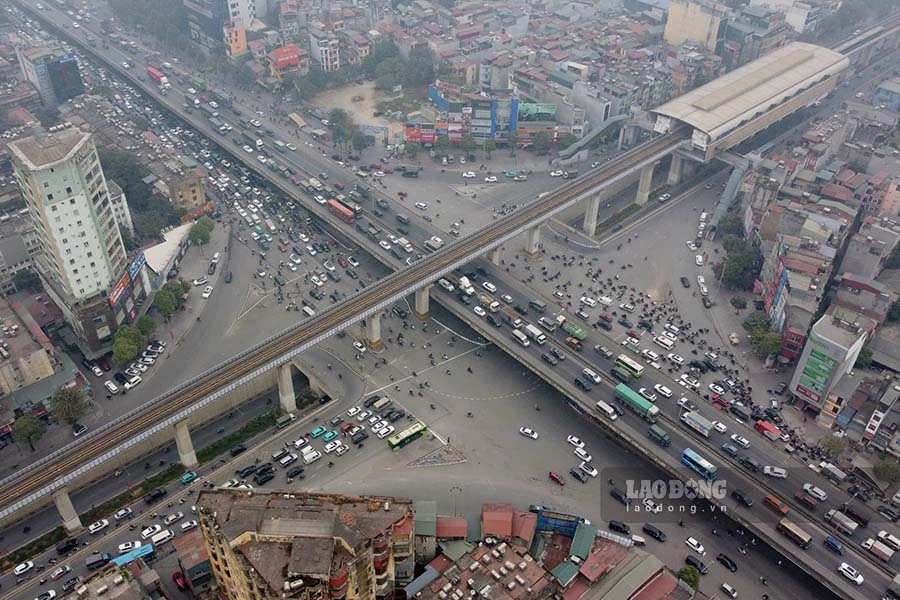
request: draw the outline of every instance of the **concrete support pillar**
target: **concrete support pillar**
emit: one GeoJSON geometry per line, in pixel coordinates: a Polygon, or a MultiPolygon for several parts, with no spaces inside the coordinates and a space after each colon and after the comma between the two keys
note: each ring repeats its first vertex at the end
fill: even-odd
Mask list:
{"type": "Polygon", "coordinates": [[[369,316],[366,320],[366,340],[369,346],[370,347],[376,349],[381,348],[383,344],[381,335],[380,314],[376,314],[369,316]]]}
{"type": "Polygon", "coordinates": [[[538,255],[540,251],[540,229],[543,224],[539,224],[526,232],[527,238],[525,250],[526,253],[532,256],[538,255]]]}
{"type": "Polygon", "coordinates": [[[297,410],[296,402],[296,398],[293,385],[292,372],[292,365],[289,363],[278,367],[277,377],[280,406],[285,413],[291,413],[297,410]]]}
{"type": "Polygon", "coordinates": [[[193,446],[188,425],[186,421],[181,421],[175,425],[175,438],[177,450],[179,454],[179,459],[183,466],[187,468],[191,468],[198,465],[198,461],[193,446]]]}
{"type": "Polygon", "coordinates": [[[595,235],[598,219],[598,213],[603,197],[601,193],[597,193],[585,202],[585,211],[582,228],[585,234],[591,237],[595,235]]]}
{"type": "Polygon", "coordinates": [[[83,527],[78,514],[75,510],[70,498],[67,488],[63,488],[53,493],[52,498],[63,522],[64,527],[68,533],[73,533],[79,530],[83,527]]]}
{"type": "Polygon", "coordinates": [[[624,125],[619,129],[618,148],[620,150],[622,150],[624,146],[625,142],[625,131],[626,127],[624,125]]]}
{"type": "Polygon", "coordinates": [[[496,266],[500,266],[501,254],[501,248],[497,247],[489,252],[488,257],[491,263],[496,266]]]}
{"type": "Polygon", "coordinates": [[[415,308],[416,316],[421,320],[427,320],[430,315],[430,290],[432,286],[429,284],[417,290],[415,294],[415,308]]]}
{"type": "Polygon", "coordinates": [[[667,183],[671,186],[676,186],[681,183],[685,165],[685,159],[677,153],[672,153],[671,162],[667,178],[667,183]]]}
{"type": "Polygon", "coordinates": [[[654,168],[655,164],[651,163],[642,168],[640,172],[640,177],[636,200],[637,205],[644,205],[648,200],[651,187],[654,168]]]}

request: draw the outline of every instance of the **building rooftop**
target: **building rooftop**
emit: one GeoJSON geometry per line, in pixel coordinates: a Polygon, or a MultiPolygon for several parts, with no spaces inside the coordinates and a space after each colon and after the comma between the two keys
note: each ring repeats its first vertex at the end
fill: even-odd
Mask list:
{"type": "Polygon", "coordinates": [[[756,60],[656,108],[651,112],[684,122],[705,133],[715,140],[733,131],[747,121],[790,98],[799,92],[841,72],[849,65],[848,59],[841,54],[820,46],[799,42],[794,42],[771,52],[756,60]]]}
{"type": "Polygon", "coordinates": [[[812,329],[817,336],[824,338],[844,348],[848,348],[857,341],[860,335],[858,331],[840,326],[832,322],[832,318],[826,315],[814,324],[812,329]]]}
{"type": "Polygon", "coordinates": [[[68,159],[76,153],[90,138],[90,134],[82,132],[75,128],[67,128],[54,133],[43,133],[11,142],[9,148],[16,158],[24,164],[31,170],[38,170],[51,167],[68,159]]]}

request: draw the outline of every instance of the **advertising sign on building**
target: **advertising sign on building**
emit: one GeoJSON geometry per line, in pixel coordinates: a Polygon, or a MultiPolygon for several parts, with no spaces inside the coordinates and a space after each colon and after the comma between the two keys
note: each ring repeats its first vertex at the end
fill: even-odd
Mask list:
{"type": "Polygon", "coordinates": [[[578,516],[547,510],[541,510],[537,512],[538,518],[536,528],[540,531],[550,531],[570,537],[574,537],[576,529],[581,520],[578,516]]]}
{"type": "Polygon", "coordinates": [[[145,254],[141,252],[134,260],[130,265],[128,270],[128,274],[131,280],[136,280],[141,270],[146,263],[145,254]]]}
{"type": "Polygon", "coordinates": [[[128,272],[126,272],[113,288],[108,297],[108,300],[111,308],[115,309],[121,299],[122,300],[125,294],[128,290],[131,282],[131,278],[128,272]]]}
{"type": "Polygon", "coordinates": [[[278,48],[273,51],[273,57],[275,66],[278,70],[282,70],[288,67],[293,67],[299,65],[300,52],[298,46],[294,44],[290,44],[280,48],[278,48]]]}
{"type": "Polygon", "coordinates": [[[518,109],[518,122],[556,121],[557,105],[553,103],[542,104],[534,103],[520,103],[518,109]]]}
{"type": "Polygon", "coordinates": [[[436,139],[436,132],[434,124],[420,124],[419,128],[421,133],[421,143],[426,144],[433,144],[436,139]]]}
{"type": "Polygon", "coordinates": [[[408,123],[405,125],[404,132],[405,140],[411,142],[421,142],[421,131],[418,125],[414,123],[408,123]]]}

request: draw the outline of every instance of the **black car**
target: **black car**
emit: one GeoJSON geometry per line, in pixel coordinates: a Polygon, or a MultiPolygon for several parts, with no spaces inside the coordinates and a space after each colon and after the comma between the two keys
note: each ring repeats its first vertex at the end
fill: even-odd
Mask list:
{"type": "Polygon", "coordinates": [[[274,471],[266,471],[261,473],[257,473],[254,479],[256,485],[260,486],[274,479],[274,471]]]}
{"type": "Polygon", "coordinates": [[[405,417],[406,413],[400,410],[396,410],[387,415],[387,420],[392,423],[393,423],[405,417]]]}
{"type": "Polygon", "coordinates": [[[719,553],[715,559],[733,573],[737,571],[737,565],[734,560],[729,557],[723,553],[719,553]]]}
{"type": "Polygon", "coordinates": [[[682,284],[684,288],[690,288],[690,282],[687,277],[682,276],[680,279],[681,283],[682,284]]]}
{"type": "Polygon", "coordinates": [[[731,496],[741,504],[747,507],[753,507],[753,502],[752,498],[743,491],[739,489],[735,489],[731,492],[731,496]]]}
{"type": "Polygon", "coordinates": [[[363,404],[364,408],[369,408],[372,406],[381,399],[381,397],[377,395],[373,395],[366,399],[363,404]]]}
{"type": "Polygon", "coordinates": [[[551,347],[549,351],[551,355],[553,355],[557,360],[561,362],[565,360],[566,356],[564,352],[560,349],[556,347],[551,347]]]}
{"type": "Polygon", "coordinates": [[[236,470],[236,475],[238,475],[241,479],[245,479],[251,475],[257,472],[258,468],[257,464],[246,465],[243,469],[236,470]]]}
{"type": "Polygon", "coordinates": [[[232,282],[233,276],[232,272],[228,271],[225,276],[224,279],[225,283],[228,284],[232,282]]]}
{"type": "Polygon", "coordinates": [[[576,467],[570,468],[570,474],[576,479],[583,483],[587,483],[589,476],[583,472],[580,468],[576,467]]]}
{"type": "Polygon", "coordinates": [[[685,559],[685,563],[697,569],[700,574],[704,575],[708,573],[708,567],[697,556],[693,555],[687,555],[689,556],[685,559]]]}
{"type": "Polygon", "coordinates": [[[70,591],[76,587],[80,581],[78,577],[74,577],[69,579],[62,585],[62,589],[64,593],[70,591]]]}
{"type": "Polygon", "coordinates": [[[246,451],[246,446],[242,443],[230,448],[230,455],[234,457],[246,451]]]}
{"type": "Polygon", "coordinates": [[[295,466],[286,472],[286,478],[304,478],[304,466],[295,466]]]}
{"type": "Polygon", "coordinates": [[[344,418],[340,416],[335,416],[329,421],[330,425],[335,426],[340,424],[344,422],[344,418]]]}
{"type": "Polygon", "coordinates": [[[167,495],[167,491],[163,488],[158,488],[153,490],[144,496],[144,500],[146,504],[151,504],[159,500],[167,495]]]}
{"type": "Polygon", "coordinates": [[[705,296],[701,298],[701,301],[704,307],[708,309],[712,307],[713,304],[711,300],[705,296]]]}
{"type": "Polygon", "coordinates": [[[264,473],[269,473],[274,472],[274,465],[270,462],[259,466],[256,473],[257,476],[264,473]]]}
{"type": "Polygon", "coordinates": [[[588,392],[592,390],[592,384],[582,377],[576,376],[574,379],[574,383],[579,387],[588,392]]]}
{"type": "Polygon", "coordinates": [[[631,531],[630,526],[620,521],[614,520],[610,520],[608,524],[609,530],[617,532],[626,535],[630,535],[631,531]]]}
{"type": "Polygon", "coordinates": [[[369,438],[368,434],[364,431],[360,431],[352,436],[351,441],[355,444],[360,445],[365,440],[369,438]]]}
{"type": "Polygon", "coordinates": [[[660,542],[666,542],[667,536],[662,530],[651,524],[647,523],[642,526],[642,531],[660,542]]]}
{"type": "Polygon", "coordinates": [[[391,314],[399,318],[404,319],[408,316],[408,311],[402,307],[394,306],[391,310],[391,314]]]}
{"type": "Polygon", "coordinates": [[[518,313],[522,315],[526,315],[528,313],[528,309],[524,306],[520,304],[516,304],[513,309],[518,313]]]}
{"type": "Polygon", "coordinates": [[[704,363],[697,360],[692,360],[687,364],[691,367],[696,369],[705,374],[708,370],[707,366],[704,363]]]}
{"type": "Polygon", "coordinates": [[[358,275],[353,269],[349,268],[345,269],[345,271],[347,276],[354,280],[358,279],[358,275]]]}
{"type": "Polygon", "coordinates": [[[889,506],[883,504],[878,507],[877,511],[883,516],[892,522],[897,522],[900,518],[900,513],[895,509],[889,506]]]}
{"type": "Polygon", "coordinates": [[[458,296],[459,301],[466,305],[470,305],[472,304],[472,300],[468,295],[463,292],[463,293],[458,294],[457,298],[458,296]]]}
{"type": "Polygon", "coordinates": [[[78,547],[78,540],[75,538],[70,538],[56,546],[56,550],[59,555],[64,555],[78,547]]]}
{"type": "Polygon", "coordinates": [[[612,326],[611,324],[607,322],[602,320],[597,320],[599,321],[596,321],[595,325],[607,331],[611,331],[612,330],[612,326]]]}
{"type": "Polygon", "coordinates": [[[627,319],[623,317],[617,320],[618,323],[627,328],[631,328],[633,327],[633,323],[632,323],[627,319]]]}
{"type": "Polygon", "coordinates": [[[610,495],[617,500],[626,506],[630,506],[632,502],[631,498],[629,498],[625,492],[618,488],[613,487],[610,491],[610,495]]]}
{"type": "Polygon", "coordinates": [[[713,372],[717,372],[719,370],[719,366],[707,359],[702,361],[703,363],[709,371],[713,372]]]}
{"type": "Polygon", "coordinates": [[[745,456],[739,459],[740,464],[752,472],[760,472],[760,467],[757,461],[749,457],[745,456]]]}
{"type": "Polygon", "coordinates": [[[541,353],[541,359],[543,360],[552,366],[553,366],[557,365],[559,361],[553,356],[549,354],[545,353],[541,353]]]}
{"type": "Polygon", "coordinates": [[[502,325],[501,321],[491,314],[486,315],[486,320],[496,328],[498,328],[502,327],[502,325]]]}

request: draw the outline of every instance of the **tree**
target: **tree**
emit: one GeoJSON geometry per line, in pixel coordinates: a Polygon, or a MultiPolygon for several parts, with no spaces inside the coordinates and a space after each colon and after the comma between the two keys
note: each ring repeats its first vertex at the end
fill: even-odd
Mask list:
{"type": "Polygon", "coordinates": [[[351,135],[350,141],[352,148],[358,153],[362,152],[369,144],[365,134],[361,131],[359,129],[355,129],[351,135]]]}
{"type": "Polygon", "coordinates": [[[782,338],[779,333],[772,331],[766,331],[760,335],[752,336],[751,341],[757,353],[761,356],[767,356],[780,353],[782,346],[782,338]]]}
{"type": "Polygon", "coordinates": [[[485,154],[487,159],[490,159],[492,152],[496,151],[497,146],[495,141],[491,139],[488,139],[483,142],[482,148],[485,154]]]}
{"type": "Polygon", "coordinates": [[[566,133],[558,137],[557,142],[557,147],[560,149],[564,149],[574,144],[578,141],[578,138],[574,135],[570,133],[566,133]]]}
{"type": "Polygon", "coordinates": [[[856,368],[864,369],[870,367],[873,361],[872,351],[868,346],[864,346],[861,350],[856,360],[855,365],[856,368]]]}
{"type": "Polygon", "coordinates": [[[33,269],[28,268],[19,271],[14,274],[12,278],[16,289],[20,291],[29,291],[35,293],[43,292],[43,285],[38,275],[33,269]]]}
{"type": "Polygon", "coordinates": [[[421,145],[417,142],[406,142],[404,147],[404,151],[407,156],[411,159],[415,159],[421,149],[421,145]]]}
{"type": "Polygon", "coordinates": [[[86,413],[88,408],[86,400],[83,393],[79,389],[72,387],[63,387],[56,392],[51,399],[51,409],[54,415],[60,420],[70,425],[74,425],[86,413]]]}
{"type": "Polygon", "coordinates": [[[885,263],[884,268],[889,269],[900,269],[900,244],[896,245],[885,263]]]}
{"type": "Polygon", "coordinates": [[[511,156],[515,155],[517,148],[519,137],[516,131],[508,131],[504,136],[509,146],[511,156]]]}
{"type": "Polygon", "coordinates": [[[880,480],[892,485],[900,482],[900,465],[895,460],[881,459],[873,466],[873,474],[880,480]]]}
{"type": "Polygon", "coordinates": [[[684,581],[695,590],[699,589],[700,577],[700,573],[694,566],[684,566],[678,573],[678,578],[684,581]]]}
{"type": "Polygon", "coordinates": [[[195,245],[202,246],[210,241],[210,231],[199,223],[195,223],[190,229],[188,237],[190,242],[195,245]]]}
{"type": "Polygon", "coordinates": [[[171,280],[166,283],[160,291],[164,290],[168,290],[171,295],[173,296],[175,304],[175,310],[181,310],[183,307],[185,302],[184,295],[190,288],[189,283],[187,289],[181,280],[171,280]]]}
{"type": "Polygon", "coordinates": [[[446,153],[450,146],[449,138],[446,136],[437,136],[435,143],[435,147],[442,155],[446,155],[446,153]]]}
{"type": "Polygon", "coordinates": [[[730,235],[742,237],[743,235],[743,224],[740,216],[733,212],[730,212],[723,217],[720,221],[717,230],[721,236],[730,235]]]}
{"type": "Polygon", "coordinates": [[[848,443],[845,437],[828,436],[820,441],[820,445],[831,457],[836,458],[846,451],[848,447],[848,443]]]}
{"type": "Polygon", "coordinates": [[[12,432],[13,439],[20,445],[27,444],[32,451],[35,451],[34,442],[38,441],[46,432],[46,426],[42,420],[30,415],[25,415],[15,420],[12,432]]]}
{"type": "Polygon", "coordinates": [[[144,337],[148,337],[153,334],[156,328],[156,322],[150,316],[145,314],[140,317],[136,323],[136,326],[140,332],[144,337]]]}
{"type": "Polygon", "coordinates": [[[168,321],[174,313],[177,307],[175,298],[171,291],[164,288],[158,291],[154,299],[154,306],[168,321]]]}
{"type": "Polygon", "coordinates": [[[129,325],[122,325],[117,329],[113,345],[113,362],[120,364],[124,364],[136,358],[143,348],[146,342],[146,337],[137,327],[129,325]]]}
{"type": "Polygon", "coordinates": [[[467,155],[471,153],[475,150],[477,146],[475,140],[469,135],[465,135],[461,138],[459,146],[461,151],[467,155]]]}
{"type": "Polygon", "coordinates": [[[747,308],[747,303],[745,299],[741,297],[732,297],[730,300],[730,304],[735,308],[741,310],[747,308]]]}
{"type": "Polygon", "coordinates": [[[893,303],[887,314],[887,320],[895,322],[900,320],[900,300],[896,301],[898,302],[893,303]]]}
{"type": "Polygon", "coordinates": [[[544,132],[540,132],[534,136],[532,143],[532,148],[535,153],[540,156],[546,156],[549,152],[551,143],[550,136],[544,132]]]}
{"type": "Polygon", "coordinates": [[[761,311],[756,311],[747,316],[742,323],[743,328],[752,334],[759,330],[768,330],[770,325],[770,321],[767,315],[761,311]]]}

